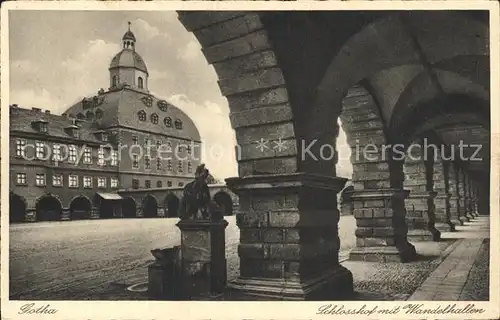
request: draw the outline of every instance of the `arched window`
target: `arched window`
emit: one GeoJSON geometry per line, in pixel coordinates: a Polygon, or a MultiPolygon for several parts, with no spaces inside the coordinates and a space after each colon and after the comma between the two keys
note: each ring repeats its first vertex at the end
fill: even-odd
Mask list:
{"type": "Polygon", "coordinates": [[[178,129],[182,129],[182,121],[178,119],[176,120],[175,121],[175,128],[178,129]]]}
{"type": "Polygon", "coordinates": [[[143,79],[142,77],[138,77],[138,87],[141,89],[143,89],[143,79]]]}
{"type": "Polygon", "coordinates": [[[95,114],[96,119],[101,119],[103,115],[102,110],[98,109],[96,109],[95,114]]]}
{"type": "Polygon", "coordinates": [[[117,76],[113,76],[112,81],[112,86],[115,87],[117,86],[118,82],[117,76]]]}
{"type": "Polygon", "coordinates": [[[154,112],[151,116],[151,122],[154,124],[158,124],[159,120],[159,118],[157,114],[155,113],[154,112]]]}
{"type": "Polygon", "coordinates": [[[87,121],[88,120],[92,120],[94,118],[94,114],[90,111],[89,110],[86,114],[87,121]]]}
{"type": "Polygon", "coordinates": [[[146,112],[142,110],[138,112],[138,116],[140,121],[146,121],[146,112]]]}
{"type": "Polygon", "coordinates": [[[166,117],[164,120],[165,126],[168,127],[172,127],[172,119],[170,117],[166,117]]]}

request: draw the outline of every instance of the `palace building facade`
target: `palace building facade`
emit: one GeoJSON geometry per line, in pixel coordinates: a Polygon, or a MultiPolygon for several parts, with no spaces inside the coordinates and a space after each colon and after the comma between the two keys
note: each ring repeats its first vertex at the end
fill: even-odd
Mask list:
{"type": "Polygon", "coordinates": [[[10,106],[10,218],[10,222],[60,220],[133,216],[158,216],[157,208],[163,206],[162,200],[153,199],[157,204],[147,202],[135,203],[135,207],[122,195],[145,189],[181,188],[194,177],[194,171],[200,163],[201,147],[200,135],[193,121],[177,107],[160,98],[153,96],[148,90],[149,76],[146,64],[136,50],[136,39],[130,28],[122,38],[123,49],[112,58],[109,68],[110,86],[108,90],[100,89],[97,94],[86,98],[71,106],[61,115],[55,115],[37,108],[23,109],[16,105],[10,106]]]}

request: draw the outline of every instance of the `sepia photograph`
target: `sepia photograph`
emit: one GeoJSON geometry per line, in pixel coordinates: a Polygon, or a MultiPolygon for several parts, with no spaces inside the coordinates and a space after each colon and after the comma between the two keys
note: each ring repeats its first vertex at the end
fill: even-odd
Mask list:
{"type": "MultiPolygon", "coordinates": [[[[132,305],[147,311],[149,302],[169,304],[169,319],[203,317],[202,303],[181,308],[200,310],[176,317],[173,308],[183,302],[212,302],[204,318],[233,301],[231,314],[260,306],[250,302],[316,302],[306,307],[266,304],[269,316],[281,309],[281,318],[334,316],[492,319],[499,316],[498,250],[489,251],[491,245],[498,247],[498,93],[498,3],[478,1],[466,8],[447,6],[443,0],[412,8],[367,5],[309,7],[275,5],[272,10],[242,5],[166,5],[147,3],[126,5],[94,3],[40,5],[2,2],[2,308],[11,319],[38,316],[69,318],[73,303],[82,303],[78,318],[93,319],[92,302],[104,302],[102,318],[141,314],[132,305]]],[[[150,311],[161,316],[162,304],[155,304],[150,311]]]]}

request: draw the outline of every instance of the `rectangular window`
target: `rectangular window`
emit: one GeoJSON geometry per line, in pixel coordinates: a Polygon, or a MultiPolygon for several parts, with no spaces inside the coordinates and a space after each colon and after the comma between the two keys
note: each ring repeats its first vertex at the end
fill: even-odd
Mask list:
{"type": "Polygon", "coordinates": [[[172,181],[167,181],[167,187],[172,187],[172,181]]]}
{"type": "Polygon", "coordinates": [[[167,141],[166,144],[167,148],[167,152],[172,152],[172,145],[171,141],[167,141]]]}
{"type": "Polygon", "coordinates": [[[87,164],[91,164],[92,162],[92,152],[91,148],[87,147],[85,147],[84,152],[84,163],[87,164]]]}
{"type": "Polygon", "coordinates": [[[47,123],[41,122],[40,123],[40,131],[44,133],[47,133],[48,131],[48,127],[47,123]]]}
{"type": "Polygon", "coordinates": [[[78,186],[78,176],[76,175],[69,175],[68,180],[68,184],[70,188],[77,188],[78,186]]]}
{"type": "Polygon", "coordinates": [[[132,167],[136,169],[140,167],[139,166],[138,155],[136,154],[131,155],[133,156],[133,160],[132,167]]]}
{"type": "Polygon", "coordinates": [[[104,150],[103,148],[99,148],[98,153],[98,163],[96,163],[100,166],[104,166],[104,150]]]}
{"type": "Polygon", "coordinates": [[[163,143],[163,141],[162,140],[158,140],[157,139],[156,144],[157,149],[159,149],[163,143]]]}
{"type": "Polygon", "coordinates": [[[162,162],[161,158],[157,158],[156,161],[156,168],[158,171],[162,170],[162,162]]]}
{"type": "Polygon", "coordinates": [[[137,179],[133,179],[132,182],[132,188],[134,189],[138,189],[139,187],[139,180],[137,179]]]}
{"type": "Polygon", "coordinates": [[[151,169],[151,160],[149,156],[145,156],[145,169],[151,169]]]}
{"type": "Polygon", "coordinates": [[[118,179],[116,178],[111,178],[111,188],[118,188],[118,179]]]}
{"type": "Polygon", "coordinates": [[[151,188],[151,180],[145,180],[145,188],[151,188]]]}
{"type": "Polygon", "coordinates": [[[162,186],[162,181],[158,180],[160,181],[157,181],[156,187],[159,188],[163,187],[162,186]]]}
{"type": "Polygon", "coordinates": [[[106,133],[102,133],[101,140],[105,142],[108,141],[108,134],[106,133]]]}
{"type": "Polygon", "coordinates": [[[173,160],[169,159],[167,161],[167,171],[170,171],[171,173],[172,169],[172,161],[173,160]]]}
{"type": "Polygon", "coordinates": [[[59,187],[63,186],[63,175],[61,174],[54,174],[53,177],[52,182],[53,186],[59,187]]]}
{"type": "Polygon", "coordinates": [[[99,177],[98,180],[98,188],[106,188],[106,178],[104,177],[99,177]]]}
{"type": "Polygon", "coordinates": [[[146,146],[150,146],[151,144],[151,139],[149,138],[145,138],[145,144],[146,146]]]}
{"type": "Polygon", "coordinates": [[[188,154],[191,155],[192,153],[192,149],[190,145],[187,145],[186,149],[188,154]]]}
{"type": "Polygon", "coordinates": [[[40,142],[36,142],[35,144],[36,156],[37,159],[45,159],[46,155],[46,147],[44,143],[40,142]]]}
{"type": "Polygon", "coordinates": [[[57,162],[58,161],[62,161],[61,148],[62,147],[58,144],[54,144],[53,147],[53,160],[57,162]]]}
{"type": "Polygon", "coordinates": [[[26,149],[25,149],[27,142],[25,139],[16,139],[16,157],[23,157],[23,159],[26,155],[26,149]]]}
{"type": "Polygon", "coordinates": [[[180,173],[184,172],[183,171],[183,165],[181,160],[178,160],[177,167],[178,170],[176,170],[180,173]]]}
{"type": "Polygon", "coordinates": [[[37,173],[36,176],[36,186],[45,186],[46,184],[46,175],[43,173],[37,173]]]}
{"type": "Polygon", "coordinates": [[[68,150],[68,161],[71,163],[76,163],[77,159],[76,150],[76,146],[72,145],[69,145],[68,150]]]}
{"type": "Polygon", "coordinates": [[[84,176],[83,179],[83,187],[86,188],[92,188],[92,179],[93,181],[92,177],[88,176],[84,176]]]}
{"type": "Polygon", "coordinates": [[[187,163],[188,173],[192,173],[192,163],[190,162],[187,163]]]}
{"type": "Polygon", "coordinates": [[[117,166],[118,164],[118,154],[116,150],[112,150],[111,153],[111,166],[117,166]]]}
{"type": "Polygon", "coordinates": [[[132,144],[134,145],[138,145],[139,140],[138,136],[133,135],[132,138],[132,144]]]}
{"type": "Polygon", "coordinates": [[[16,178],[16,180],[17,184],[21,185],[25,185],[27,183],[26,181],[27,177],[26,173],[17,173],[16,178]]]}

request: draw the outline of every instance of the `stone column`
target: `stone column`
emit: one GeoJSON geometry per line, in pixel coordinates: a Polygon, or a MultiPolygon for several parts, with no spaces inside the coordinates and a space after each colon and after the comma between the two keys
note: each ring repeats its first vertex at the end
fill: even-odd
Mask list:
{"type": "Polygon", "coordinates": [[[461,220],[465,222],[469,222],[470,220],[467,216],[467,207],[465,183],[465,176],[463,170],[463,169],[456,167],[457,173],[457,182],[458,182],[457,186],[458,194],[459,212],[459,216],[461,220]]]}
{"type": "Polygon", "coordinates": [[[470,204],[469,207],[470,207],[469,214],[470,214],[472,218],[475,218],[477,216],[475,206],[476,208],[476,201],[474,193],[474,189],[473,184],[474,184],[473,180],[469,178],[467,182],[468,182],[468,192],[470,204]]]}
{"type": "Polygon", "coordinates": [[[35,222],[37,221],[36,210],[35,208],[26,208],[25,217],[25,221],[28,222],[35,222]]]}
{"type": "Polygon", "coordinates": [[[458,182],[457,179],[457,171],[454,163],[450,162],[446,162],[445,168],[447,169],[448,184],[448,188],[450,195],[450,221],[456,226],[460,226],[464,224],[465,219],[460,217],[459,204],[458,182]]]}
{"type": "Polygon", "coordinates": [[[71,220],[71,215],[70,208],[62,208],[61,215],[61,221],[66,221],[71,220]]]}
{"type": "Polygon", "coordinates": [[[470,192],[470,180],[468,174],[464,173],[463,171],[464,177],[464,196],[465,202],[466,216],[469,220],[469,221],[474,219],[474,215],[472,213],[472,198],[470,192]]]}
{"type": "Polygon", "coordinates": [[[449,193],[448,170],[449,164],[443,161],[440,154],[437,153],[434,160],[433,171],[433,189],[437,194],[434,200],[435,210],[435,228],[441,232],[448,232],[455,231],[455,225],[451,220],[450,201],[451,193],[449,193]]]}
{"type": "Polygon", "coordinates": [[[91,219],[98,219],[100,218],[99,209],[98,207],[92,207],[91,212],[91,219]]]}
{"type": "Polygon", "coordinates": [[[404,203],[404,199],[408,196],[408,192],[400,189],[382,189],[380,190],[370,190],[354,191],[352,197],[354,205],[354,215],[357,221],[356,240],[356,247],[351,250],[350,255],[350,260],[385,262],[393,262],[397,261],[406,262],[416,259],[416,252],[414,246],[407,241],[407,226],[405,220],[406,213],[404,203]]]}
{"type": "Polygon", "coordinates": [[[479,203],[478,190],[479,190],[477,186],[477,182],[475,182],[472,184],[473,188],[474,204],[474,213],[477,218],[479,215],[479,203]]]}
{"type": "Polygon", "coordinates": [[[249,296],[283,300],[328,300],[337,299],[343,296],[348,297],[353,293],[353,281],[351,272],[339,264],[339,253],[340,241],[338,235],[339,212],[337,208],[336,195],[344,186],[347,179],[302,173],[259,175],[226,179],[227,186],[239,196],[240,212],[236,216],[237,224],[240,229],[240,243],[238,249],[240,260],[240,277],[230,285],[234,290],[249,296]]]}
{"type": "Polygon", "coordinates": [[[422,141],[416,141],[409,146],[408,155],[405,160],[404,167],[405,178],[404,183],[404,188],[409,191],[409,197],[405,200],[406,210],[406,220],[408,227],[407,237],[409,241],[439,241],[440,237],[440,233],[435,227],[435,216],[434,199],[437,194],[429,187],[432,187],[432,162],[424,158],[422,150],[423,146],[422,141]],[[420,148],[413,148],[419,144],[420,148]]]}

